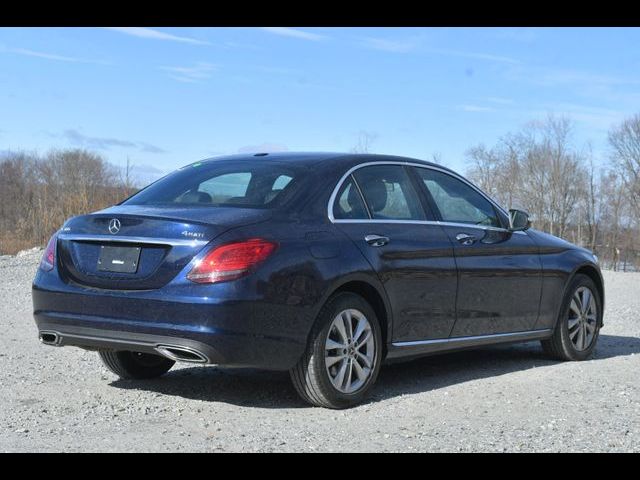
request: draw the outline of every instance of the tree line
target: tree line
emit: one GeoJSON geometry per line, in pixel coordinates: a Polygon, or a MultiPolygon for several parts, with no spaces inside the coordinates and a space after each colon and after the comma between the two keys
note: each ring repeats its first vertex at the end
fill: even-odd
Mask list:
{"type": "Polygon", "coordinates": [[[605,268],[628,270],[637,268],[640,263],[637,241],[640,209],[640,115],[635,115],[612,127],[608,134],[608,150],[602,157],[596,159],[589,144],[577,145],[572,140],[573,124],[568,118],[551,116],[542,121],[531,122],[517,131],[506,134],[491,148],[482,144],[471,147],[466,153],[468,163],[467,176],[475,183],[504,206],[522,208],[530,213],[534,227],[590,249],[596,254],[605,268]]]}
{"type": "MultiPolygon", "coordinates": [[[[640,227],[640,115],[635,115],[612,127],[608,134],[608,151],[597,159],[589,144],[576,145],[573,139],[574,125],[568,118],[549,115],[545,120],[531,122],[516,131],[505,134],[493,146],[475,145],[466,152],[466,176],[504,206],[520,208],[529,211],[534,227],[595,251],[605,268],[628,270],[640,267],[637,239],[640,227]]],[[[129,161],[125,170],[115,166],[96,153],[81,149],[53,150],[43,155],[24,152],[8,152],[0,156],[0,254],[12,254],[22,249],[45,244],[50,235],[69,217],[98,210],[119,202],[134,193],[141,185],[131,178],[129,161]]],[[[352,151],[368,152],[376,136],[367,133],[352,151]]],[[[432,160],[442,162],[439,153],[432,160]]]]}
{"type": "Polygon", "coordinates": [[[129,168],[121,170],[96,153],[80,149],[53,150],[43,155],[24,152],[7,152],[0,157],[0,254],[14,254],[22,249],[45,245],[49,238],[69,217],[98,210],[121,201],[136,191],[135,183],[128,174],[129,168]]]}

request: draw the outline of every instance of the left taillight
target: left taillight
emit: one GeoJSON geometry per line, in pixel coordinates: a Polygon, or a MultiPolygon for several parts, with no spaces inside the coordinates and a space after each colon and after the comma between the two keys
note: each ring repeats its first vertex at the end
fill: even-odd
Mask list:
{"type": "Polygon", "coordinates": [[[245,276],[274,252],[277,247],[276,243],[263,239],[255,238],[247,240],[220,245],[209,252],[187,275],[188,279],[196,283],[213,283],[232,280],[245,276]]]}
{"type": "Polygon", "coordinates": [[[48,243],[42,258],[40,265],[40,269],[46,271],[50,271],[54,268],[55,262],[56,249],[57,237],[57,233],[51,237],[48,243]]]}

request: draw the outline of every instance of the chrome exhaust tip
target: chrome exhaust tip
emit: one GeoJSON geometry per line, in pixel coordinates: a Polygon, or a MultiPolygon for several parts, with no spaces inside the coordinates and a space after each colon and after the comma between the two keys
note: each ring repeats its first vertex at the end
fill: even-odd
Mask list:
{"type": "Polygon", "coordinates": [[[158,353],[172,360],[177,361],[193,363],[208,363],[209,361],[207,357],[203,354],[194,349],[186,347],[171,345],[159,345],[154,348],[158,353]]]}
{"type": "Polygon", "coordinates": [[[39,339],[41,343],[54,346],[59,346],[61,338],[56,332],[40,331],[39,334],[39,339]]]}

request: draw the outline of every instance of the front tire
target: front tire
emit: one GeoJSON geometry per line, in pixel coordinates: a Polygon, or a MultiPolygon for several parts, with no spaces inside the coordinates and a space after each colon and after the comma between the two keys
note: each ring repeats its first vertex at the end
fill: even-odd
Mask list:
{"type": "Polygon", "coordinates": [[[112,351],[102,350],[98,352],[101,359],[106,367],[122,379],[149,379],[159,377],[171,369],[175,362],[159,355],[127,351],[112,351]]]}
{"type": "Polygon", "coordinates": [[[577,274],[571,282],[565,296],[557,323],[552,338],[541,341],[543,348],[548,355],[558,360],[579,361],[589,358],[595,349],[602,320],[602,305],[598,289],[591,278],[583,274],[577,274]]]}
{"type": "Polygon", "coordinates": [[[301,397],[307,402],[315,406],[337,409],[348,408],[361,402],[365,397],[377,379],[382,357],[382,339],[379,321],[372,307],[360,296],[352,293],[344,292],[332,296],[321,310],[310,336],[310,341],[304,354],[296,366],[290,372],[294,386],[301,397]]]}

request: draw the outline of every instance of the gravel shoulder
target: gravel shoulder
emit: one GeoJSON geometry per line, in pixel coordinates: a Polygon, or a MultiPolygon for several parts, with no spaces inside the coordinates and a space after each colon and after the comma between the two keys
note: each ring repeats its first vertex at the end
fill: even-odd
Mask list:
{"type": "Polygon", "coordinates": [[[640,451],[640,273],[605,272],[606,296],[605,323],[594,358],[585,362],[560,363],[546,359],[538,342],[436,356],[384,367],[369,403],[343,412],[308,407],[297,397],[287,373],[177,365],[163,379],[148,381],[121,381],[103,367],[96,353],[74,348],[54,348],[40,345],[32,318],[30,285],[42,252],[36,251],[17,257],[0,257],[0,320],[4,333],[0,338],[0,451],[431,451],[640,451]]]}

